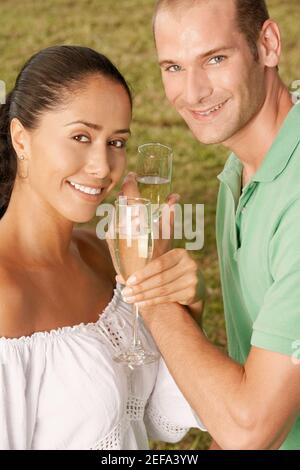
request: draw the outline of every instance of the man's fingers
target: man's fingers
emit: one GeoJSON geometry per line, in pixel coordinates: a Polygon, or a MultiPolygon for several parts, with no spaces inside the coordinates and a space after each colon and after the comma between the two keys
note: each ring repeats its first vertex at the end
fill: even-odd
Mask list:
{"type": "Polygon", "coordinates": [[[180,196],[180,195],[176,193],[171,193],[173,194],[168,195],[166,202],[169,206],[171,206],[179,202],[181,197],[180,196]]]}
{"type": "Polygon", "coordinates": [[[180,279],[183,275],[187,281],[185,282],[190,281],[190,276],[193,277],[195,286],[197,283],[197,276],[195,272],[189,268],[188,263],[184,264],[179,263],[169,269],[158,273],[140,283],[136,285],[131,286],[127,286],[123,291],[123,296],[130,296],[137,295],[146,291],[162,287],[171,283],[179,282],[180,279]]]}
{"type": "Polygon", "coordinates": [[[138,271],[127,280],[127,285],[131,286],[132,285],[138,284],[144,280],[149,278],[158,273],[162,272],[175,266],[179,262],[183,255],[184,249],[174,249],[149,262],[144,269],[138,271]]]}
{"type": "Polygon", "coordinates": [[[134,303],[140,307],[144,307],[153,305],[164,304],[168,303],[173,302],[179,303],[183,305],[189,305],[191,301],[193,296],[192,294],[192,290],[188,291],[184,290],[183,290],[179,292],[177,291],[165,296],[160,297],[156,296],[155,297],[148,300],[143,300],[136,303],[134,303]]]}
{"type": "Polygon", "coordinates": [[[115,278],[117,282],[123,285],[127,284],[126,283],[126,282],[122,276],[120,275],[122,274],[117,274],[116,278],[115,278]]]}
{"type": "Polygon", "coordinates": [[[136,179],[136,173],[132,172],[130,172],[125,178],[122,185],[121,189],[122,195],[127,197],[132,198],[140,197],[140,193],[138,189],[138,185],[136,179]]]}
{"type": "Polygon", "coordinates": [[[162,299],[163,297],[165,303],[172,301],[187,303],[192,300],[195,296],[195,290],[196,284],[193,276],[182,275],[182,277],[176,280],[176,283],[172,282],[162,286],[142,292],[132,296],[128,295],[125,295],[125,290],[123,290],[123,297],[125,302],[132,303],[138,303],[143,301],[154,300],[158,298],[162,299]]]}

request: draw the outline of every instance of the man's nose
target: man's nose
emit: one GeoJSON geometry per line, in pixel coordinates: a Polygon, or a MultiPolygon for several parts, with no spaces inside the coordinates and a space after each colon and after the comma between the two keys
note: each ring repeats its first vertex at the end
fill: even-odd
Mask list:
{"type": "Polygon", "coordinates": [[[201,71],[195,69],[193,70],[189,70],[186,75],[186,80],[185,80],[183,97],[186,104],[190,106],[194,106],[198,104],[203,100],[211,96],[213,92],[213,88],[211,83],[206,74],[201,71]]]}
{"type": "Polygon", "coordinates": [[[99,178],[103,179],[108,177],[111,171],[109,163],[108,150],[107,146],[103,146],[94,151],[90,155],[87,163],[85,169],[88,174],[95,175],[99,178]]]}

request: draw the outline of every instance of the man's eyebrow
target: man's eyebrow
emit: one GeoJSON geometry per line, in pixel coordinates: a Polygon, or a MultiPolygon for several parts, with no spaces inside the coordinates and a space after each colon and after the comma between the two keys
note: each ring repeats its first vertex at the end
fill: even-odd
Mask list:
{"type": "MultiPolygon", "coordinates": [[[[87,122],[87,121],[78,120],[69,123],[65,125],[65,127],[70,126],[76,124],[82,124],[86,126],[95,130],[102,130],[102,126],[99,125],[94,123],[87,122]]],[[[124,134],[126,133],[131,134],[131,133],[130,129],[120,129],[113,132],[117,133],[124,134]]]]}
{"type": "MultiPolygon", "coordinates": [[[[231,46],[227,46],[229,47],[220,47],[214,48],[202,54],[199,54],[197,58],[200,59],[205,58],[209,56],[213,55],[217,53],[224,52],[232,50],[236,49],[235,48],[231,46]]],[[[159,61],[159,66],[173,65],[181,62],[180,61],[180,60],[177,62],[173,60],[168,59],[159,61]]]]}
{"type": "Polygon", "coordinates": [[[217,54],[215,53],[226,52],[231,51],[235,49],[235,47],[231,46],[222,46],[224,47],[220,47],[214,48],[204,53],[199,56],[201,58],[205,58],[212,55],[217,54]]]}

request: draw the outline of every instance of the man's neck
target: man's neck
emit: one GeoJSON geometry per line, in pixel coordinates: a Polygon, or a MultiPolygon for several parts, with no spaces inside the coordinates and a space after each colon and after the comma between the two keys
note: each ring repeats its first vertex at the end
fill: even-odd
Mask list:
{"type": "Polygon", "coordinates": [[[269,87],[269,91],[262,107],[258,113],[252,119],[248,124],[230,139],[224,143],[239,159],[243,164],[243,187],[247,184],[260,167],[265,156],[270,149],[285,119],[293,105],[289,92],[278,76],[278,80],[269,87]]]}

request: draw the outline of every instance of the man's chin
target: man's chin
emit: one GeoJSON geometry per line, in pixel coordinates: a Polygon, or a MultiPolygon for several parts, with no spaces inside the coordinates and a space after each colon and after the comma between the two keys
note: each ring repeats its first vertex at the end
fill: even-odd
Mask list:
{"type": "Polygon", "coordinates": [[[205,145],[214,145],[221,144],[231,137],[230,136],[230,135],[223,133],[225,132],[219,133],[218,132],[212,133],[206,133],[191,129],[192,132],[195,138],[201,143],[205,145]]]}

